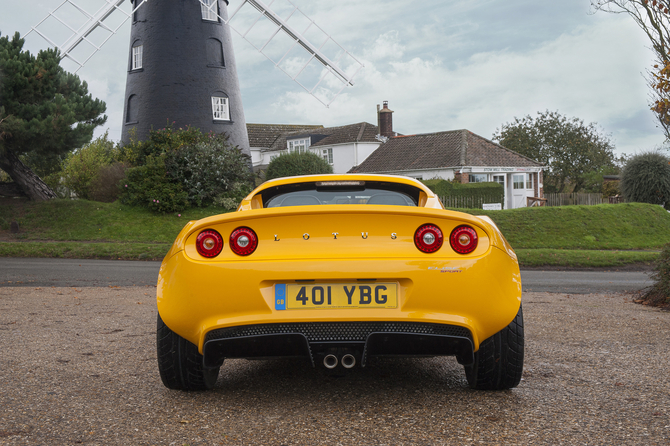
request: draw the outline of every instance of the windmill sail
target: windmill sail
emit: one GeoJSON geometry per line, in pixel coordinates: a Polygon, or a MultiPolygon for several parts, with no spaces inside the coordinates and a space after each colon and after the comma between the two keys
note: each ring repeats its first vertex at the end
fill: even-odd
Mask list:
{"type": "MultiPolygon", "coordinates": [[[[338,96],[347,85],[353,85],[353,78],[364,65],[307,16],[290,0],[273,0],[267,5],[260,0],[243,0],[239,7],[231,14],[228,22],[231,28],[235,31],[315,98],[327,106],[338,96]],[[308,32],[321,42],[318,47],[311,42],[314,38],[306,36],[308,32]],[[332,58],[326,54],[326,47],[330,47],[332,58]],[[282,43],[280,36],[289,37],[282,43]],[[301,32],[297,29],[300,25],[304,26],[301,32]],[[275,11],[280,9],[284,17],[275,11]],[[304,51],[301,55],[296,49],[304,51]],[[274,5],[275,10],[269,8],[274,5]]],[[[201,4],[206,8],[212,0],[200,0],[201,4]]]]}
{"type": "MultiPolygon", "coordinates": [[[[305,90],[326,106],[330,105],[346,86],[353,85],[353,78],[364,65],[308,17],[289,0],[271,0],[267,5],[261,0],[243,0],[227,20],[219,15],[215,0],[199,0],[202,7],[229,26],[305,90]]],[[[30,30],[26,36],[34,32],[42,37],[52,46],[58,48],[63,56],[76,64],[75,72],[85,65],[120,28],[130,18],[149,0],[136,1],[129,13],[121,7],[126,0],[96,0],[104,3],[93,13],[95,6],[82,4],[87,0],[65,0],[30,30]],[[51,22],[59,24],[66,32],[56,36],[53,29],[46,30],[51,22]]]]}
{"type": "Polygon", "coordinates": [[[122,26],[132,15],[132,14],[148,0],[142,0],[129,14],[120,7],[127,0],[106,0],[95,12],[91,12],[91,6],[70,0],[65,0],[24,35],[26,36],[34,32],[43,38],[52,46],[59,49],[62,56],[69,59],[77,65],[76,72],[85,65],[122,26]],[[56,40],[57,33],[52,28],[48,32],[44,28],[49,27],[49,21],[58,23],[65,29],[66,33],[60,44],[56,40]],[[74,53],[75,48],[80,48],[81,43],[88,43],[87,50],[82,51],[83,57],[74,53]],[[101,38],[94,39],[90,36],[97,30],[103,30],[101,38]],[[115,18],[121,16],[121,21],[110,19],[113,14],[115,18]]]}

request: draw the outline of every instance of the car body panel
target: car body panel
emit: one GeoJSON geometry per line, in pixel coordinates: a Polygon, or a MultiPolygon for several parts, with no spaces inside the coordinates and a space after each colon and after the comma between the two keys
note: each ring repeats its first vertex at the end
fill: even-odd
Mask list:
{"type": "Polygon", "coordinates": [[[157,303],[160,317],[171,330],[196,345],[202,354],[207,333],[224,328],[260,324],[397,321],[453,325],[467,328],[471,333],[472,349],[477,350],[480,342],[504,328],[515,318],[521,304],[521,281],[516,255],[491,219],[443,209],[437,197],[424,185],[410,178],[360,175],[331,175],[279,179],[263,184],[243,200],[237,212],[213,216],[189,223],[181,231],[161,266],[157,288],[157,303]],[[328,205],[294,206],[263,209],[259,192],[265,188],[322,179],[344,181],[355,179],[401,182],[420,188],[419,203],[429,207],[411,207],[384,205],[328,205]],[[280,284],[365,284],[372,285],[385,282],[397,284],[397,308],[379,308],[280,309],[276,304],[275,285],[280,284]],[[433,253],[422,253],[414,244],[414,234],[417,228],[426,223],[437,225],[442,230],[444,241],[441,249],[433,253]],[[449,234],[462,223],[474,228],[479,239],[477,249],[463,256],[450,247],[449,234]],[[238,256],[230,248],[230,234],[238,227],[251,227],[258,236],[258,247],[250,256],[238,256]],[[217,230],[225,241],[222,252],[214,258],[204,258],[195,248],[196,237],[202,230],[217,230]]]}

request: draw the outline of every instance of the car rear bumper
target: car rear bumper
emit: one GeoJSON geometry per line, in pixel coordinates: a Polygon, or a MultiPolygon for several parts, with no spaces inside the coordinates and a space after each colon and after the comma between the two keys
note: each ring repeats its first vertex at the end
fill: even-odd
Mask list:
{"type": "Polygon", "coordinates": [[[286,352],[268,356],[292,356],[295,351],[314,359],[313,346],[325,344],[324,340],[311,338],[305,327],[336,323],[377,324],[404,323],[432,324],[466,329],[470,336],[455,336],[408,330],[398,332],[375,328],[353,342],[337,338],[336,345],[357,344],[360,348],[361,362],[365,361],[364,349],[371,354],[407,354],[412,351],[422,352],[418,344],[435,345],[422,354],[431,355],[441,351],[467,357],[461,338],[469,340],[471,351],[477,351],[480,342],[507,326],[517,313],[521,299],[521,282],[517,263],[506,252],[492,247],[484,256],[460,260],[425,257],[410,259],[385,259],[381,258],[322,260],[293,260],[266,262],[204,262],[191,259],[181,251],[165,259],[160,270],[157,291],[158,311],[168,328],[198,346],[201,351],[216,358],[214,345],[224,346],[231,351],[225,357],[267,357],[260,344],[291,344],[286,352]],[[275,306],[274,288],[277,283],[293,283],[297,280],[320,282],[355,282],[363,279],[398,283],[398,308],[278,310],[275,306]],[[265,333],[248,335],[222,336],[229,328],[243,331],[260,326],[274,328],[265,333]],[[257,355],[244,354],[253,348],[259,348],[257,355]],[[293,324],[289,332],[281,327],[293,324]],[[398,346],[394,353],[391,348],[392,343],[398,346]],[[457,338],[455,342],[443,340],[457,338]]]}
{"type": "Polygon", "coordinates": [[[436,356],[455,355],[461,364],[472,364],[474,349],[471,332],[465,327],[442,324],[433,324],[410,322],[314,322],[308,323],[264,324],[231,327],[209,331],[205,337],[203,351],[205,367],[219,367],[226,358],[260,358],[304,356],[310,359],[313,365],[322,362],[326,355],[331,354],[341,357],[348,352],[364,367],[371,356],[436,356]]]}

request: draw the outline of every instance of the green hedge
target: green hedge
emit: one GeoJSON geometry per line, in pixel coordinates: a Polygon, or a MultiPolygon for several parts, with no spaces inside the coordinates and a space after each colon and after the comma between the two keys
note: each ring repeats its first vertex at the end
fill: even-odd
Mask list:
{"type": "Polygon", "coordinates": [[[495,182],[473,183],[454,183],[441,179],[433,179],[423,181],[427,186],[441,198],[446,207],[457,207],[482,208],[482,204],[487,203],[499,203],[504,206],[504,190],[503,186],[495,182]],[[450,205],[449,202],[458,203],[456,206],[450,205]]]}

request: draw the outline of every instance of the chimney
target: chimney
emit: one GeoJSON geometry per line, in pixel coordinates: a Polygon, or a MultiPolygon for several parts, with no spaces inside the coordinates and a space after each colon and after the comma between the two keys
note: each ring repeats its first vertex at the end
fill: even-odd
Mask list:
{"type": "Polygon", "coordinates": [[[383,107],[380,111],[378,108],[378,115],[379,129],[380,135],[390,138],[395,136],[395,133],[393,132],[392,115],[393,111],[388,108],[388,101],[383,101],[383,107]]]}

